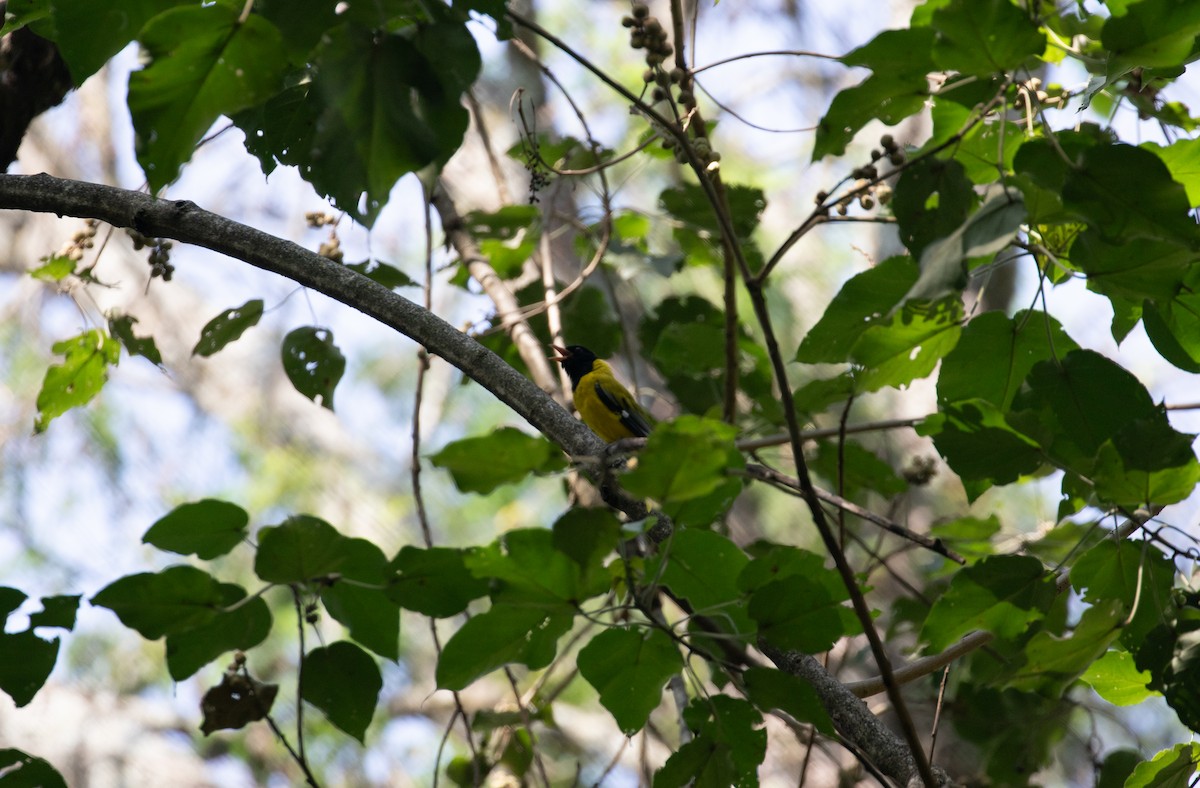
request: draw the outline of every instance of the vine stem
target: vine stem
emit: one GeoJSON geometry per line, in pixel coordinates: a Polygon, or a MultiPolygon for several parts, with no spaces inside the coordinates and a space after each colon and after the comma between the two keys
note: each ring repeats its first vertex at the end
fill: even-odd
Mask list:
{"type": "Polygon", "coordinates": [[[788,381],[785,364],[769,313],[761,281],[749,278],[745,283],[766,343],[769,356],[773,366],[797,472],[800,489],[808,505],[815,526],[848,592],[854,610],[863,628],[889,699],[898,718],[917,771],[925,785],[932,787],[940,784],[933,771],[912,718],[893,673],[890,661],[872,618],[871,613],[848,560],[827,520],[811,479],[803,453],[803,441],[788,381]]]}

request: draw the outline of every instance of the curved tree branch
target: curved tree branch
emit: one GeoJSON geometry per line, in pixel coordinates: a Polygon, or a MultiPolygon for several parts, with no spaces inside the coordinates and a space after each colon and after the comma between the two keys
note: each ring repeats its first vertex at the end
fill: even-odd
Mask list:
{"type": "MultiPolygon", "coordinates": [[[[547,394],[482,345],[427,310],[353,270],[295,244],[202,209],[190,201],[158,199],[140,192],[57,178],[44,174],[25,176],[0,174],[0,209],[31,211],[102,220],[116,227],[132,228],[146,236],[164,238],[200,246],[287,278],[356,309],[416,341],[472,378],[574,457],[605,457],[605,444],[547,394]]],[[[909,747],[891,732],[843,685],[811,657],[795,652],[783,652],[764,643],[759,646],[781,669],[812,682],[843,735],[870,756],[889,775],[905,784],[918,773],[909,747]]],[[[600,485],[607,502],[633,519],[647,517],[647,507],[610,484],[600,485]]]]}
{"type": "Polygon", "coordinates": [[[148,237],[160,237],[200,246],[283,276],[356,309],[416,341],[475,380],[572,456],[599,455],[605,444],[537,386],[482,345],[432,313],[361,274],[295,244],[205,210],[189,201],[157,199],[146,194],[109,186],[62,179],[43,174],[25,176],[0,174],[0,209],[13,209],[99,219],[116,227],[132,228],[148,237]]]}

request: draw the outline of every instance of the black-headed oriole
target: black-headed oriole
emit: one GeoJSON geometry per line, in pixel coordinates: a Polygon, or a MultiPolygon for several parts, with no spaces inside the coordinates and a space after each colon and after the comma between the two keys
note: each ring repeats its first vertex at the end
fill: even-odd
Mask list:
{"type": "Polygon", "coordinates": [[[629,392],[616,378],[611,367],[587,348],[576,344],[564,348],[553,346],[558,355],[552,359],[559,361],[572,381],[575,405],[583,421],[600,437],[607,442],[633,437],[647,437],[652,429],[652,419],[629,392]]]}

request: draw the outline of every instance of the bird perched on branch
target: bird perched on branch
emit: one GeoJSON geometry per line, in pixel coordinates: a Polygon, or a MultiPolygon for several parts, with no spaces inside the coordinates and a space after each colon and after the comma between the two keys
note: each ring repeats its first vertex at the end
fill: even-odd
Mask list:
{"type": "Polygon", "coordinates": [[[610,443],[624,438],[648,436],[652,428],[652,419],[614,375],[611,367],[588,349],[579,345],[571,345],[565,348],[552,346],[557,353],[552,359],[560,362],[572,382],[575,405],[583,420],[599,437],[610,443]]]}

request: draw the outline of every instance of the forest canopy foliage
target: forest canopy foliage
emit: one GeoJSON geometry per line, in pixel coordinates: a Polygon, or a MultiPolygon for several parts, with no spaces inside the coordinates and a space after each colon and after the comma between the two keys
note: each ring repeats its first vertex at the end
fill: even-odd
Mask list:
{"type": "MultiPolygon", "coordinates": [[[[1055,3],[1038,0],[926,0],[908,21],[831,60],[845,67],[843,85],[813,120],[810,158],[791,158],[791,171],[837,173],[809,205],[788,204],[782,230],[764,223],[775,182],[728,155],[741,120],[707,99],[688,35],[711,11],[678,3],[605,7],[624,62],[582,50],[583,35],[490,0],[407,2],[111,0],[105,3],[11,0],[2,34],[51,40],[76,87],[136,41],[143,62],[129,77],[127,105],[145,192],[37,175],[0,175],[0,209],[93,219],[70,245],[25,268],[48,286],[105,287],[95,220],[130,231],[158,286],[173,277],[171,241],[196,244],[320,291],[418,342],[420,365],[447,362],[523,418],[413,456],[447,473],[463,496],[536,495],[537,485],[570,485],[577,506],[463,546],[447,546],[422,518],[423,540],[392,552],[310,512],[277,517],[210,496],[164,510],[142,541],[173,558],[91,589],[42,597],[25,630],[0,633],[0,687],[20,707],[34,700],[56,663],[80,603],[105,608],[147,641],[162,640],[170,680],[207,676],[202,733],[269,723],[294,779],[325,781],[304,750],[304,703],[361,745],[386,710],[385,666],[412,660],[400,636],[401,613],[435,627],[437,688],[454,696],[440,778],[474,785],[502,772],[537,785],[608,776],[618,761],[561,745],[554,713],[585,685],[618,735],[651,737],[668,751],[644,770],[654,785],[759,785],[764,762],[823,741],[855,775],[887,784],[1025,784],[1042,778],[1128,786],[1189,785],[1200,751],[1183,730],[1200,731],[1200,596],[1195,585],[1196,525],[1186,519],[1200,476],[1192,436],[1141,378],[1055,316],[1046,293],[1082,281],[1117,344],[1144,331],[1156,369],[1200,373],[1200,139],[1181,93],[1199,49],[1200,4],[1168,0],[1055,3]],[[172,187],[210,133],[234,127],[266,175],[288,166],[350,222],[372,229],[402,178],[419,178],[440,236],[457,257],[448,281],[493,301],[492,331],[461,332],[432,310],[430,271],[373,259],[347,264],[335,238],[315,253],[196,206],[172,187]],[[610,105],[630,112],[630,139],[596,139],[580,106],[576,135],[514,115],[530,201],[468,211],[445,172],[486,120],[473,87],[496,65],[480,53],[496,45],[569,55],[610,105]],[[651,437],[608,448],[564,410],[562,382],[545,358],[550,345],[572,342],[621,358],[658,397],[651,437]],[[852,229],[889,250],[823,297],[801,252],[829,225],[852,229]],[[1165,703],[1181,724],[1178,746],[1157,752],[1088,732],[1090,721],[1140,703],[1165,703]],[[935,476],[962,497],[955,517],[908,516],[935,476]],[[987,286],[1015,270],[1033,284],[1031,304],[988,300],[987,286]],[[1005,519],[1050,482],[1058,492],[1050,523],[1005,519]],[[508,690],[507,706],[473,707],[462,692],[497,678],[508,690]],[[657,190],[653,206],[628,205],[614,194],[615,174],[657,190]],[[277,642],[294,648],[287,670],[255,671],[256,650],[277,642]],[[581,184],[565,219],[562,200],[538,202],[554,183],[581,184]],[[931,399],[922,417],[897,416],[927,378],[931,399]],[[274,722],[284,698],[297,705],[294,735],[274,722]],[[337,640],[312,637],[324,617],[337,622],[337,640]],[[874,713],[858,698],[878,694],[888,713],[874,713]],[[901,456],[887,435],[905,433],[901,456]]],[[[36,433],[60,429],[64,415],[111,395],[104,383],[126,356],[170,367],[134,313],[112,312],[76,335],[57,338],[36,399],[36,433]]],[[[295,390],[329,411],[353,406],[338,393],[349,359],[328,326],[293,325],[282,339],[278,361],[295,390]]],[[[193,356],[217,358],[259,325],[271,304],[257,297],[217,313],[194,339],[193,356]]],[[[39,754],[3,749],[0,764],[30,784],[65,784],[39,754]]],[[[26,605],[26,591],[0,588],[5,619],[26,605]]],[[[549,91],[567,90],[549,67],[537,74],[549,91]]],[[[806,756],[789,782],[805,782],[806,756]]]]}

